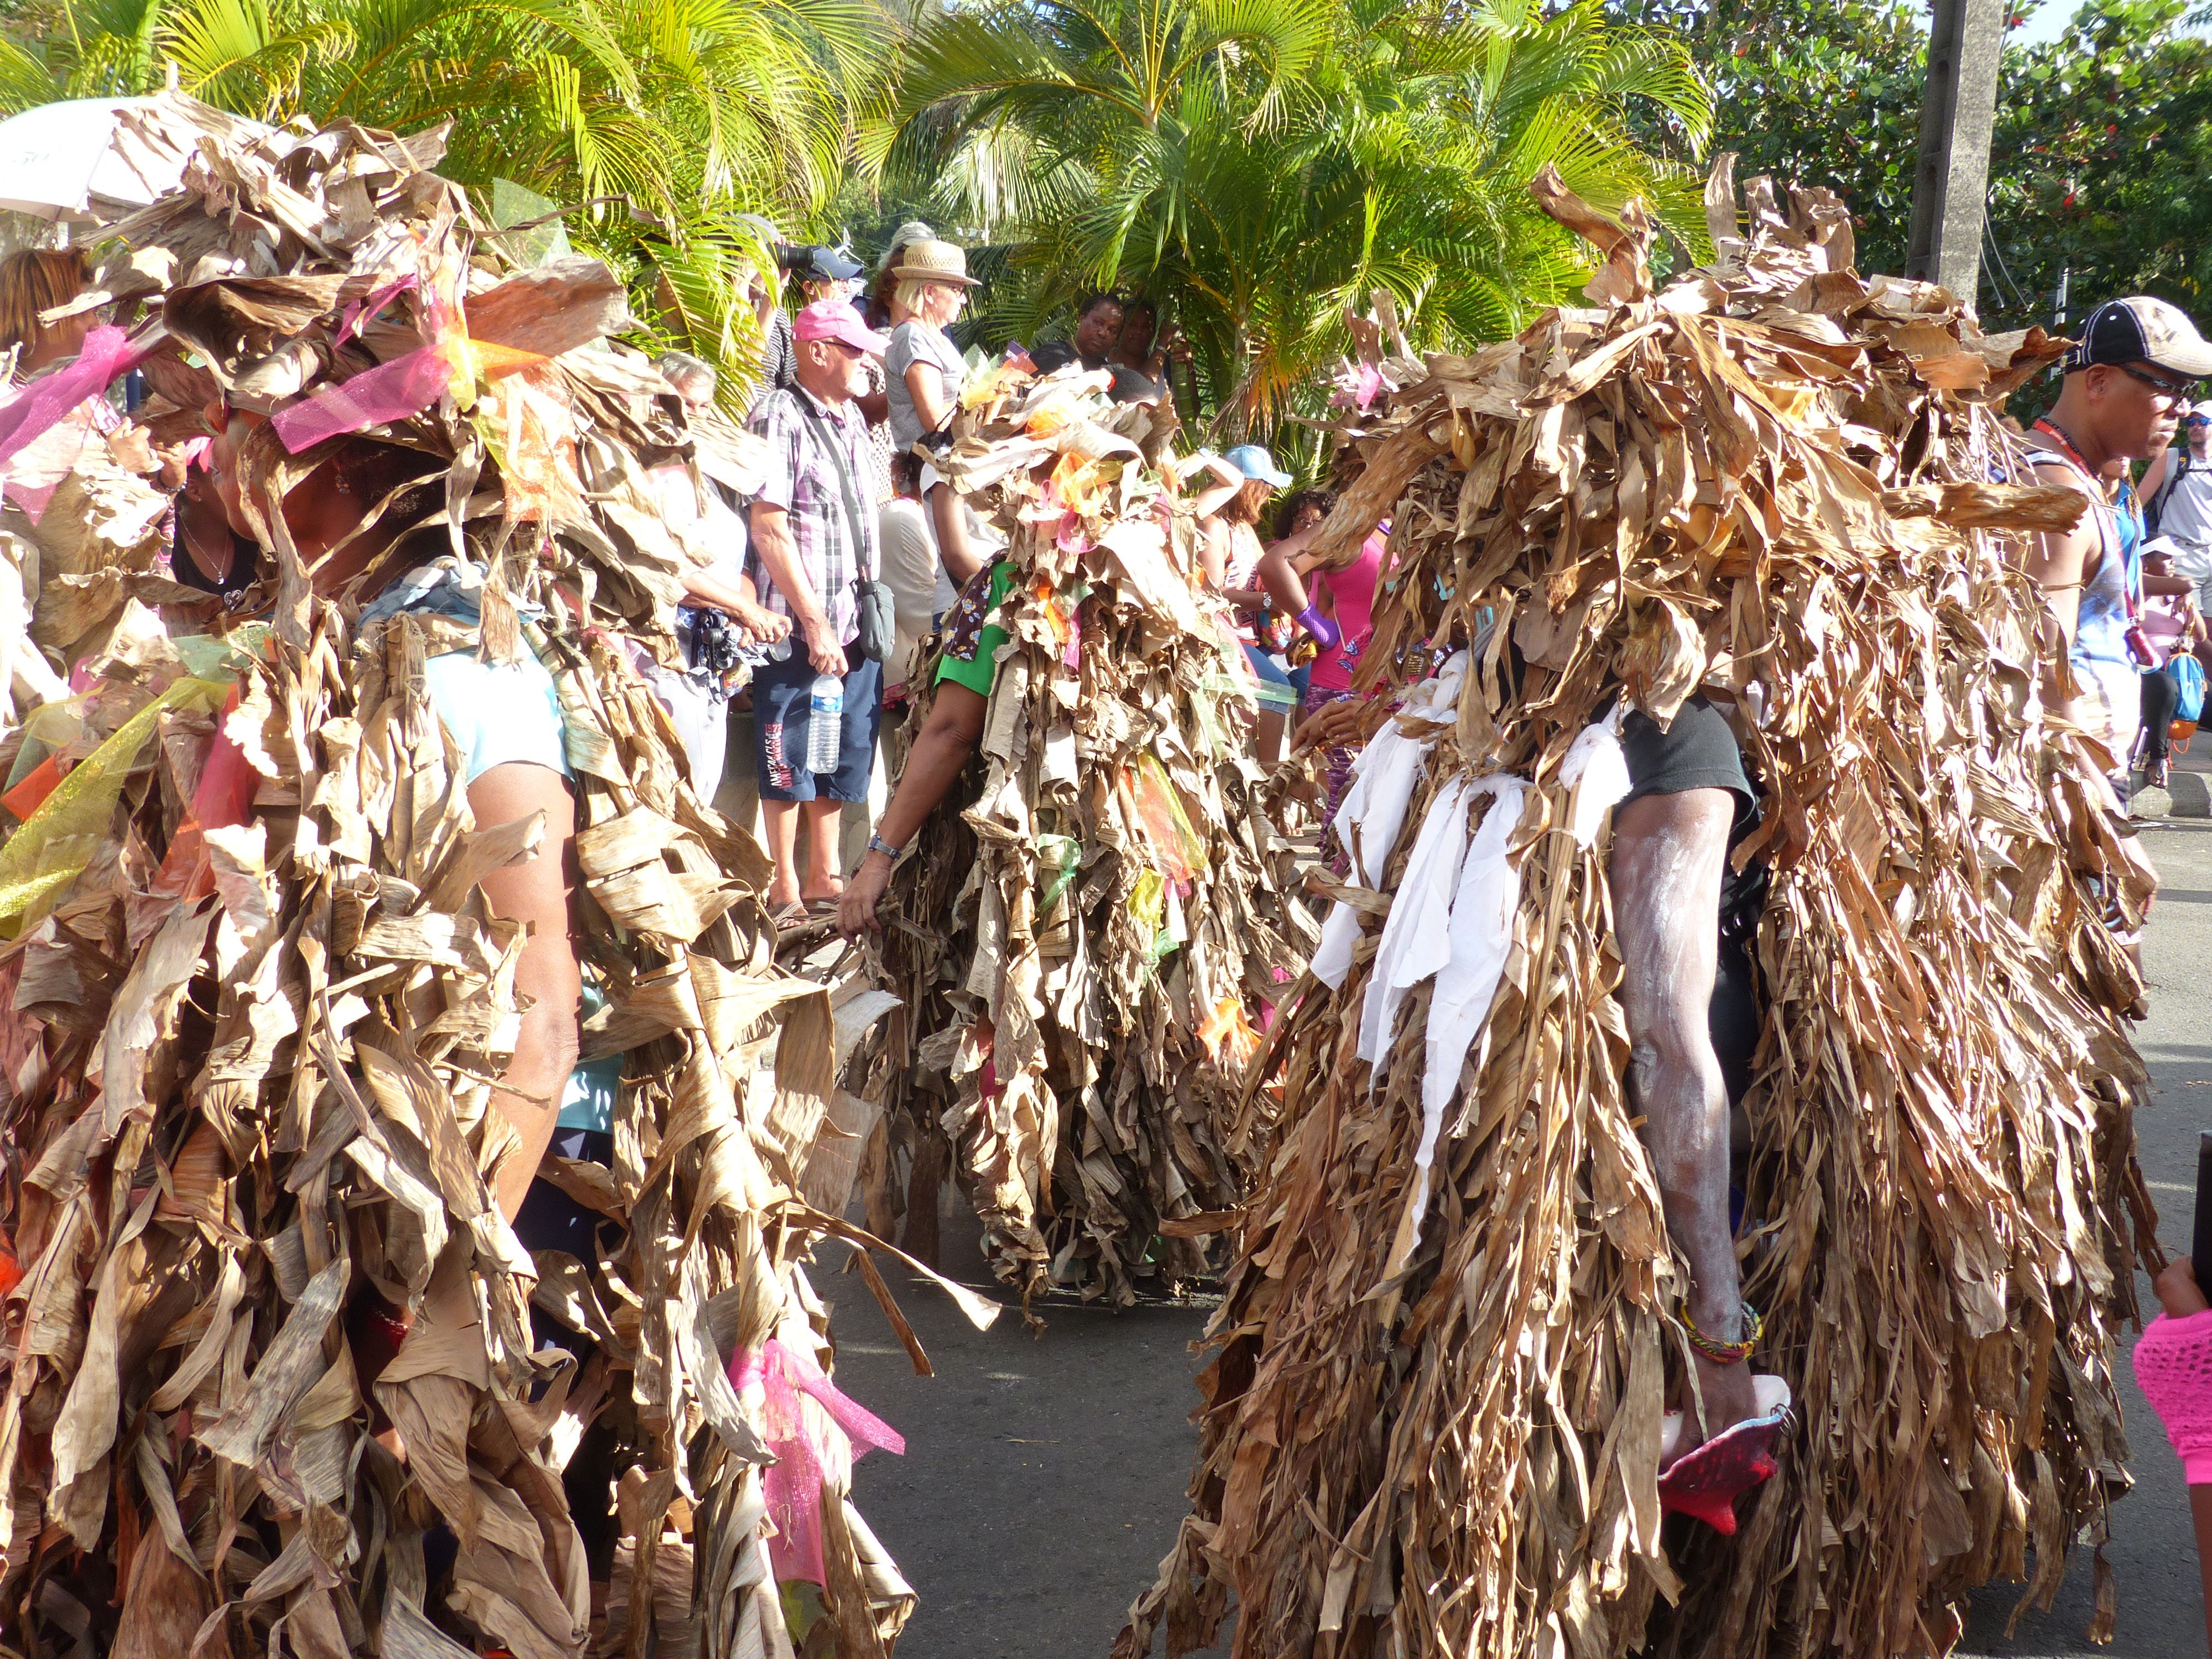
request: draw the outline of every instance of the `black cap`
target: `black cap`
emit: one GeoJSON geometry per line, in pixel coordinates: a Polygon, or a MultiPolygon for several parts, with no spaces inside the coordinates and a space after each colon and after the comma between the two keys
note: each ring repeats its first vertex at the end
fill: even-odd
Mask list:
{"type": "Polygon", "coordinates": [[[836,248],[817,246],[805,251],[811,257],[805,263],[794,268],[802,279],[811,281],[848,280],[861,276],[864,267],[860,263],[836,248]]]}
{"type": "Polygon", "coordinates": [[[2081,334],[2061,365],[2068,374],[2094,366],[2147,363],[2182,379],[2194,380],[2212,376],[2212,343],[2206,343],[2185,313],[2170,303],[2147,296],[2136,296],[2100,304],[2088,317],[2081,334]]]}

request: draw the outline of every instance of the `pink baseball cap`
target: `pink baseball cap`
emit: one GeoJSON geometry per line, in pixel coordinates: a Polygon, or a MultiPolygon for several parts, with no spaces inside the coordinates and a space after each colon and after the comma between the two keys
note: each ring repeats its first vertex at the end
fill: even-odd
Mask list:
{"type": "Polygon", "coordinates": [[[799,311],[794,324],[795,337],[800,341],[833,339],[863,351],[880,355],[887,349],[890,337],[868,329],[851,303],[844,299],[818,300],[799,311]]]}

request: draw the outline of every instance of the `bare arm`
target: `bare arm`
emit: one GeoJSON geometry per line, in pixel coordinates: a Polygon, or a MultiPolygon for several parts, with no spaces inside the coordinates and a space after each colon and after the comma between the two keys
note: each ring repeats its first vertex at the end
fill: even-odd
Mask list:
{"type": "Polygon", "coordinates": [[[726,580],[702,566],[685,571],[680,576],[689,601],[726,612],[757,637],[769,641],[780,641],[790,633],[791,620],[759,605],[757,591],[750,577],[741,574],[733,580],[726,580]]]}
{"type": "Polygon", "coordinates": [[[1208,453],[1191,459],[1215,477],[1216,482],[1201,489],[1193,501],[1193,510],[1201,520],[1212,518],[1249,481],[1232,465],[1221,457],[1208,453]]]}
{"type": "Polygon", "coordinates": [[[917,359],[904,372],[905,381],[924,433],[938,432],[948,422],[952,413],[952,400],[947,394],[944,374],[935,363],[917,359]]]}
{"type": "MultiPolygon", "coordinates": [[[[986,562],[972,549],[967,532],[964,503],[947,484],[938,483],[927,490],[927,499],[940,560],[956,586],[964,584],[986,562]]],[[[916,360],[904,372],[905,381],[924,432],[939,431],[951,419],[954,405],[942,371],[935,363],[916,360]]]]}
{"type": "Polygon", "coordinates": [[[987,558],[972,546],[968,535],[965,504],[947,483],[933,483],[927,493],[927,501],[939,560],[956,587],[963,586],[986,565],[987,558]]]}
{"type": "MultiPolygon", "coordinates": [[[[2043,679],[2045,701],[2072,719],[2071,700],[2058,696],[2057,670],[2071,649],[2078,628],[2081,592],[2086,582],[2093,577],[2101,560],[2102,548],[2093,510],[2067,532],[2039,534],[2032,538],[2023,559],[2023,570],[2044,589],[2061,629],[2063,645],[2057,660],[2045,664],[2043,679]]],[[[2071,470],[2055,466],[2039,470],[2046,483],[2074,485],[2071,470]]]]}
{"type": "Polygon", "coordinates": [[[492,766],[467,787],[471,811],[479,824],[508,823],[542,811],[545,815],[545,836],[538,851],[524,861],[487,873],[481,884],[494,915],[525,923],[532,930],[518,960],[514,988],[531,1005],[523,1012],[513,1059],[493,1099],[522,1143],[496,1170],[495,1198],[509,1222],[518,1212],[553,1135],[562,1097],[579,1050],[578,1017],[580,977],[569,930],[569,895],[574,884],[574,804],[567,783],[556,771],[532,763],[514,762],[492,766]]]}
{"type": "Polygon", "coordinates": [[[842,643],[834,638],[810,582],[801,571],[786,509],[764,501],[754,502],[750,514],[753,544],[777,590],[783,594],[817,672],[843,675],[848,668],[842,643]]]}
{"type": "Polygon", "coordinates": [[[1302,577],[1304,571],[1298,562],[1322,526],[1317,524],[1277,542],[1262,555],[1255,574],[1277,607],[1289,616],[1297,617],[1307,609],[1310,599],[1302,577]]]}
{"type": "Polygon", "coordinates": [[[1278,547],[1263,553],[1255,574],[1278,608],[1294,617],[1304,611],[1310,603],[1306,588],[1291,558],[1284,555],[1278,547]]]}
{"type": "MultiPolygon", "coordinates": [[[[927,720],[908,753],[896,791],[884,810],[875,832],[886,845],[902,849],[957,781],[981,740],[988,700],[968,686],[947,681],[938,684],[927,720]]],[[[876,911],[894,866],[891,858],[872,848],[848,884],[839,908],[838,927],[847,938],[855,938],[865,930],[881,930],[876,911]]]]}

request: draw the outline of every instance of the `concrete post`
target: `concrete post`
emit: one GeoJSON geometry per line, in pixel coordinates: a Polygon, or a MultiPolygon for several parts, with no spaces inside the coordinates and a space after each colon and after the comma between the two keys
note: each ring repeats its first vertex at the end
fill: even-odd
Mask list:
{"type": "Polygon", "coordinates": [[[2007,0],[1934,0],[1906,269],[1909,276],[1937,282],[1974,307],[1978,288],[1994,111],[2007,0]]]}

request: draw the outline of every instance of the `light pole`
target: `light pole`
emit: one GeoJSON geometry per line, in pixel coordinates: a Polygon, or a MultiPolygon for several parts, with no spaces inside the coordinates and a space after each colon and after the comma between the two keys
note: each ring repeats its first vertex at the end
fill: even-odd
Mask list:
{"type": "Polygon", "coordinates": [[[2008,0],[1933,0],[1926,88],[1923,98],[1906,268],[1911,277],[1936,282],[1975,308],[1998,70],[2008,0]]]}

